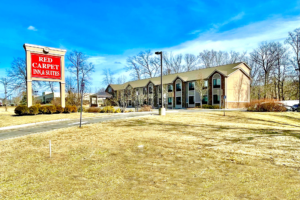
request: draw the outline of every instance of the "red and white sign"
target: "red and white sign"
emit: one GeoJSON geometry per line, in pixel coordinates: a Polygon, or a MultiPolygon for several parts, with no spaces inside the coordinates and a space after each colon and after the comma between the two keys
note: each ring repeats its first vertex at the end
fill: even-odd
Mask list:
{"type": "Polygon", "coordinates": [[[58,56],[54,56],[31,53],[31,67],[32,77],[41,78],[60,79],[61,79],[61,58],[58,56]]]}

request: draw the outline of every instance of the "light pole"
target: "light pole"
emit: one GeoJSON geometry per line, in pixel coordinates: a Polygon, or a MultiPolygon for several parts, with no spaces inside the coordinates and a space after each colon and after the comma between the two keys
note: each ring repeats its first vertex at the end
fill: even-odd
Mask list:
{"type": "Polygon", "coordinates": [[[85,84],[82,80],[81,87],[81,103],[80,118],[80,127],[81,129],[82,118],[82,114],[83,100],[83,93],[85,84]]]}
{"type": "Polygon", "coordinates": [[[167,114],[165,112],[164,104],[163,95],[163,83],[162,78],[163,74],[162,65],[162,58],[163,60],[162,55],[163,55],[162,51],[158,52],[155,52],[156,55],[160,55],[161,65],[161,108],[159,110],[159,115],[163,115],[167,114]]]}

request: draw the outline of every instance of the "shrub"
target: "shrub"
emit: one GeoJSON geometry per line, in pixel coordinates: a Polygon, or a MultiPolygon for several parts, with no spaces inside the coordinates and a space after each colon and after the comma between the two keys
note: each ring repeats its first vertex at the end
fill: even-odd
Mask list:
{"type": "Polygon", "coordinates": [[[112,106],[108,106],[104,107],[101,111],[101,113],[114,113],[115,111],[114,107],[112,106]]]}
{"type": "Polygon", "coordinates": [[[73,110],[72,109],[70,105],[66,105],[68,106],[65,106],[64,111],[65,113],[69,113],[73,110]]]}
{"type": "MultiPolygon", "coordinates": [[[[81,112],[81,106],[79,106],[77,110],[77,112],[81,112]]],[[[86,112],[87,109],[84,107],[82,107],[82,111],[85,112],[86,112]]]]}
{"type": "Polygon", "coordinates": [[[101,112],[101,108],[95,107],[88,107],[90,108],[86,109],[86,112],[96,113],[100,113],[101,112]]]}
{"type": "Polygon", "coordinates": [[[130,109],[129,112],[134,112],[134,110],[132,109],[130,109]]]}
{"type": "Polygon", "coordinates": [[[39,108],[39,112],[43,114],[47,114],[47,110],[46,106],[42,106],[40,107],[39,108]]]}
{"type": "Polygon", "coordinates": [[[119,108],[117,109],[116,109],[114,113],[121,113],[121,109],[119,108]]]}
{"type": "Polygon", "coordinates": [[[35,106],[39,109],[41,106],[42,105],[38,103],[38,104],[33,105],[35,106]]]}
{"type": "Polygon", "coordinates": [[[212,109],[212,105],[209,105],[205,104],[201,106],[203,107],[201,108],[212,109]]]}
{"type": "Polygon", "coordinates": [[[151,111],[152,110],[152,106],[148,105],[143,105],[140,110],[141,112],[146,111],[151,111]]]}
{"type": "Polygon", "coordinates": [[[77,108],[74,104],[72,107],[71,105],[71,111],[69,112],[77,112],[77,108]]]}
{"type": "Polygon", "coordinates": [[[20,105],[16,107],[14,111],[16,115],[24,115],[29,113],[29,110],[27,106],[23,105],[20,105]]]}
{"type": "Polygon", "coordinates": [[[246,104],[247,111],[258,112],[285,112],[286,110],[286,108],[280,103],[276,100],[270,99],[264,99],[260,100],[254,100],[249,103],[246,104]]]}
{"type": "Polygon", "coordinates": [[[56,111],[57,113],[61,113],[64,112],[64,108],[62,106],[58,105],[57,107],[56,105],[56,111]]]}
{"type": "Polygon", "coordinates": [[[56,112],[56,107],[53,105],[48,105],[50,106],[46,106],[47,110],[48,115],[49,114],[52,114],[56,112]]]}
{"type": "Polygon", "coordinates": [[[39,110],[37,106],[31,106],[30,108],[29,106],[28,112],[29,110],[29,114],[35,115],[39,113],[39,110]]]}
{"type": "Polygon", "coordinates": [[[214,105],[213,104],[212,109],[220,109],[220,106],[218,105],[214,105]]]}

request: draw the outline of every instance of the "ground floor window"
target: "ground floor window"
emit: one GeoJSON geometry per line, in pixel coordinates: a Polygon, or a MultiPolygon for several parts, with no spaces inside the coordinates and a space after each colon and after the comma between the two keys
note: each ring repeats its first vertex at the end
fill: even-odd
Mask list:
{"type": "Polygon", "coordinates": [[[204,95],[202,100],[202,104],[207,104],[208,102],[208,96],[206,95],[204,95]]]}
{"type": "Polygon", "coordinates": [[[152,105],[152,99],[150,97],[149,101],[149,105],[152,105]]]}
{"type": "Polygon", "coordinates": [[[161,97],[160,99],[159,97],[159,105],[161,105],[162,101],[161,97]]]}
{"type": "Polygon", "coordinates": [[[176,97],[176,105],[181,105],[181,97],[176,97]]]}
{"type": "Polygon", "coordinates": [[[220,103],[220,99],[219,95],[213,95],[213,98],[214,102],[212,103],[216,104],[219,104],[220,103]]]}
{"type": "Polygon", "coordinates": [[[195,104],[194,100],[194,96],[189,96],[189,104],[195,104]]]}
{"type": "Polygon", "coordinates": [[[96,98],[92,98],[92,104],[96,104],[97,102],[96,103],[96,98]]]}
{"type": "Polygon", "coordinates": [[[128,106],[131,106],[132,104],[131,100],[128,101],[128,106]]]}
{"type": "Polygon", "coordinates": [[[172,101],[173,101],[171,96],[170,98],[169,96],[168,101],[168,105],[172,105],[172,101]]]}

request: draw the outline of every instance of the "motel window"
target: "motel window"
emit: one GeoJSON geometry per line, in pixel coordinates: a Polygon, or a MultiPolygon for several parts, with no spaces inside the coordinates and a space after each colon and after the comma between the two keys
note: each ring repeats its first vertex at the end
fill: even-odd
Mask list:
{"type": "Polygon", "coordinates": [[[144,95],[147,94],[147,88],[145,88],[147,87],[143,88],[143,93],[144,95]]]}
{"type": "Polygon", "coordinates": [[[128,101],[128,106],[131,106],[132,104],[131,100],[128,101]]]}
{"type": "Polygon", "coordinates": [[[149,87],[149,94],[152,94],[153,92],[153,91],[152,87],[149,87]]]}
{"type": "Polygon", "coordinates": [[[195,103],[194,100],[194,96],[189,96],[189,104],[194,104],[195,103]]]}
{"type": "Polygon", "coordinates": [[[113,92],[112,91],[111,87],[109,87],[108,90],[109,93],[113,92]]]}
{"type": "Polygon", "coordinates": [[[213,88],[220,88],[221,83],[221,79],[213,79],[213,88]]]}
{"type": "Polygon", "coordinates": [[[189,90],[194,90],[195,87],[195,83],[193,82],[189,82],[189,90]]]}
{"type": "Polygon", "coordinates": [[[204,95],[202,100],[202,104],[207,104],[208,102],[208,96],[206,95],[204,95]]]}
{"type": "Polygon", "coordinates": [[[168,92],[172,92],[173,90],[173,85],[168,85],[168,92]]]}
{"type": "Polygon", "coordinates": [[[176,97],[176,105],[181,105],[181,97],[176,97]]]}
{"type": "Polygon", "coordinates": [[[169,97],[168,100],[168,105],[172,105],[172,97],[169,97]]]}
{"type": "Polygon", "coordinates": [[[176,91],[181,91],[181,85],[182,84],[178,83],[176,85],[176,91]]]}
{"type": "Polygon", "coordinates": [[[214,102],[212,103],[216,104],[219,104],[220,102],[220,96],[218,95],[213,95],[213,98],[214,102]]]}
{"type": "Polygon", "coordinates": [[[204,87],[208,87],[208,81],[206,79],[204,82],[204,87]]]}
{"type": "Polygon", "coordinates": [[[159,97],[159,105],[161,105],[162,101],[161,97],[160,99],[159,97]]]}

